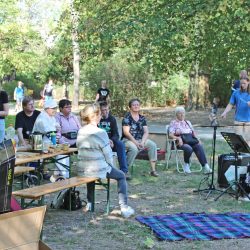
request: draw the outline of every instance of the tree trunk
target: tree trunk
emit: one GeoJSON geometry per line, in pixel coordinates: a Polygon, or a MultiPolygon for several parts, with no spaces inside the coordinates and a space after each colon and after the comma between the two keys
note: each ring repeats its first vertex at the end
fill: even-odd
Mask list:
{"type": "Polygon", "coordinates": [[[186,107],[186,110],[189,111],[193,109],[198,109],[207,107],[209,103],[209,80],[208,75],[203,72],[199,69],[199,64],[197,61],[193,66],[193,67],[190,73],[190,83],[189,88],[188,99],[186,107]]]}
{"type": "Polygon", "coordinates": [[[73,100],[72,104],[74,109],[78,109],[79,107],[79,92],[80,74],[80,64],[79,66],[80,60],[80,52],[78,40],[78,30],[77,32],[78,24],[78,13],[75,11],[73,3],[73,0],[71,0],[70,3],[71,10],[72,28],[72,35],[73,55],[73,65],[74,83],[73,100]]]}
{"type": "Polygon", "coordinates": [[[63,84],[63,91],[64,95],[63,93],[64,97],[64,98],[69,99],[68,83],[66,80],[65,80],[63,84]]]}

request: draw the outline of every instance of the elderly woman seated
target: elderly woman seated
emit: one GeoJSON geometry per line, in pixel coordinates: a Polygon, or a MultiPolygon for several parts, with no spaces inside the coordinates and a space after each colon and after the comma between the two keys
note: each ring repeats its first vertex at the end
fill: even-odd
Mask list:
{"type": "Polygon", "coordinates": [[[184,173],[191,173],[190,166],[190,158],[193,152],[194,151],[198,159],[204,170],[204,173],[211,173],[212,170],[210,168],[207,162],[206,156],[205,155],[204,150],[198,139],[196,139],[193,127],[190,121],[185,120],[185,109],[182,107],[177,107],[175,110],[176,119],[172,121],[171,121],[170,125],[168,129],[169,134],[169,138],[176,139],[177,147],[179,149],[180,149],[184,151],[184,162],[183,169],[184,173]],[[191,136],[193,135],[194,137],[191,136]]]}

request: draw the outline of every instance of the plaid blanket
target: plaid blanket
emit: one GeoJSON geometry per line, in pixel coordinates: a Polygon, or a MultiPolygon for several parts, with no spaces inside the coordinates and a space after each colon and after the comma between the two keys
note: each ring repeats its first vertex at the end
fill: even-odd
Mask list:
{"type": "Polygon", "coordinates": [[[159,239],[172,241],[188,239],[189,240],[211,240],[231,238],[250,238],[250,214],[238,213],[210,214],[202,213],[180,213],[176,214],[153,216],[137,216],[136,220],[150,227],[159,239]]]}

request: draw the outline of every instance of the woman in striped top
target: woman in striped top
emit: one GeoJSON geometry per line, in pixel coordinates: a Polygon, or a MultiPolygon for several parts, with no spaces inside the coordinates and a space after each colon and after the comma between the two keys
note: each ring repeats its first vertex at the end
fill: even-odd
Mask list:
{"type": "MultiPolygon", "coordinates": [[[[119,204],[121,209],[121,213],[123,217],[127,218],[134,214],[134,210],[129,206],[127,204],[127,185],[125,176],[123,172],[113,167],[113,157],[112,150],[109,143],[109,139],[107,134],[104,130],[97,127],[97,126],[100,121],[101,117],[101,113],[100,109],[99,104],[95,103],[96,104],[87,105],[80,113],[81,122],[86,124],[79,130],[76,144],[78,148],[78,175],[90,177],[109,178],[117,180],[118,186],[119,204]]],[[[94,183],[88,183],[87,186],[87,196],[88,202],[86,210],[90,211],[93,202],[94,190],[94,183]]]]}

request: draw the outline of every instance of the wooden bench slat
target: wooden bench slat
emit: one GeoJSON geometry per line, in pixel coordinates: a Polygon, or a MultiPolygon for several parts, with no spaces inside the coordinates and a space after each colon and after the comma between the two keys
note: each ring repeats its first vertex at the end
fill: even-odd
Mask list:
{"type": "Polygon", "coordinates": [[[52,183],[45,184],[38,186],[21,190],[18,190],[11,193],[15,196],[16,196],[24,198],[32,199],[36,200],[45,195],[48,194],[63,190],[64,189],[75,187],[84,184],[98,180],[98,178],[86,177],[82,177],[76,176],[78,177],[73,177],[68,179],[52,183]]]}
{"type": "Polygon", "coordinates": [[[35,169],[34,167],[22,166],[15,166],[14,171],[14,175],[18,175],[30,172],[30,171],[34,171],[35,169]]]}

